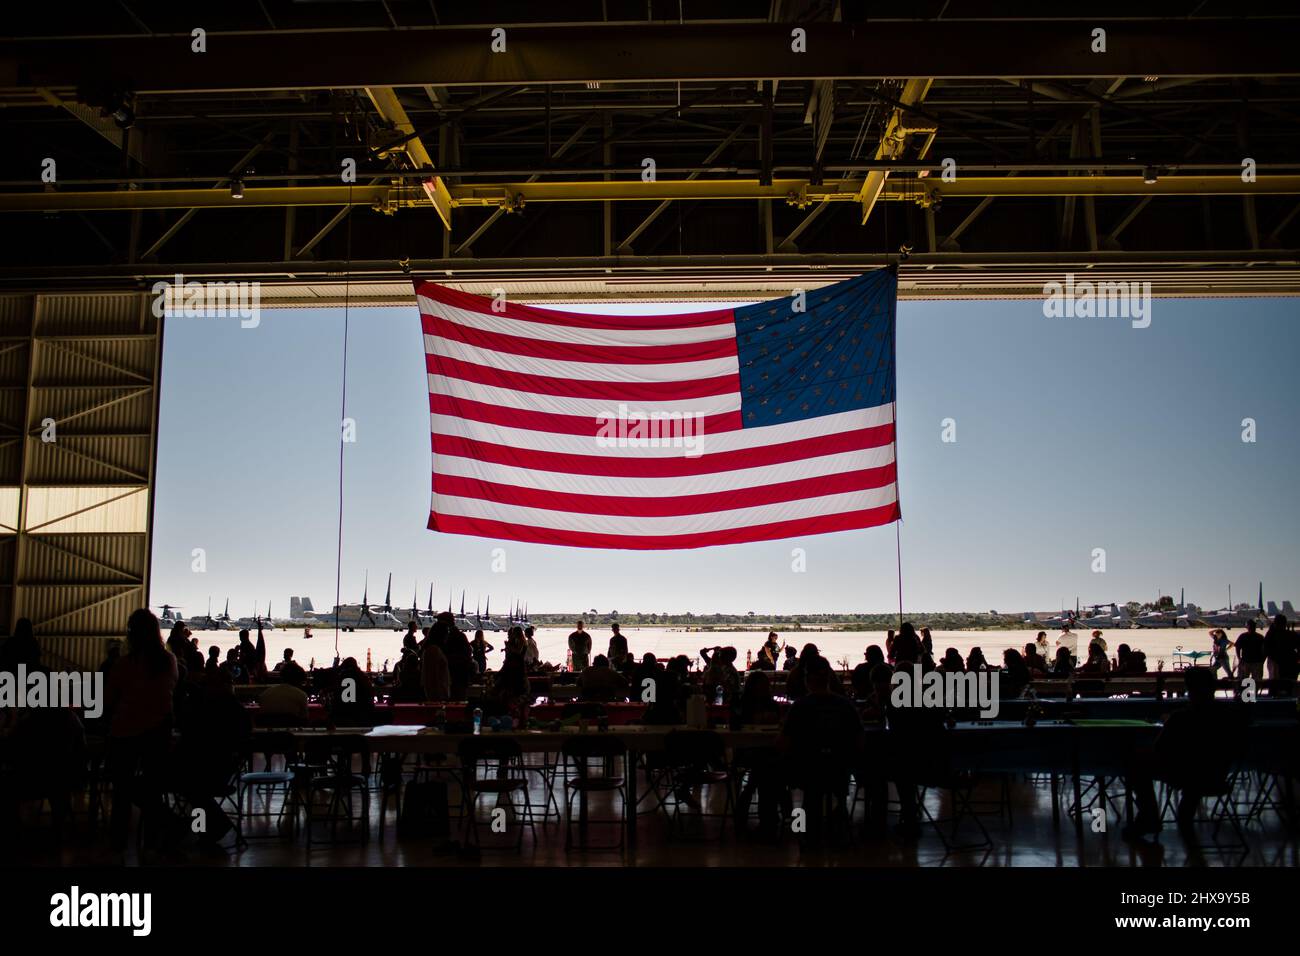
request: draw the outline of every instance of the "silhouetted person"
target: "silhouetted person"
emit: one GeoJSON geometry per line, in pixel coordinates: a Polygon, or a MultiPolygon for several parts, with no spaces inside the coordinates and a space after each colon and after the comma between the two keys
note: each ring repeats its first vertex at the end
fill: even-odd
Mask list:
{"type": "Polygon", "coordinates": [[[1296,677],[1297,650],[1293,633],[1288,629],[1286,616],[1278,614],[1270,624],[1263,639],[1269,681],[1293,682],[1296,677]]]}
{"type": "Polygon", "coordinates": [[[884,652],[879,645],[873,645],[867,647],[864,653],[864,662],[856,666],[852,673],[850,678],[853,696],[857,700],[865,700],[872,692],[870,675],[876,666],[885,662],[884,652]]]}
{"type": "Polygon", "coordinates": [[[1233,669],[1230,661],[1229,652],[1231,645],[1224,630],[1214,628],[1211,632],[1212,654],[1212,670],[1217,674],[1219,669],[1223,669],[1225,677],[1231,679],[1233,675],[1233,669]]]}
{"type": "Polygon", "coordinates": [[[778,668],[780,649],[777,639],[779,635],[774,631],[770,631],[765,641],[761,647],[753,665],[755,669],[774,671],[778,668]]]}
{"type": "Polygon", "coordinates": [[[847,793],[849,776],[859,759],[862,742],[862,724],[856,709],[848,699],[831,691],[832,668],[828,661],[818,655],[801,661],[807,692],[791,705],[777,743],[778,750],[786,755],[790,785],[803,790],[808,838],[813,841],[824,839],[824,805],[829,802],[835,818],[847,821],[847,793]]]}
{"type": "Polygon", "coordinates": [[[937,668],[940,672],[955,673],[963,673],[965,670],[965,664],[959,651],[955,648],[950,647],[946,651],[943,657],[938,663],[937,668]]]}
{"type": "Polygon", "coordinates": [[[348,656],[337,669],[337,685],[329,699],[330,717],[335,726],[367,727],[375,724],[373,687],[367,675],[362,672],[356,659],[348,656]]]}
{"type": "Polygon", "coordinates": [[[797,652],[793,646],[787,646],[785,649],[785,656],[782,666],[782,671],[792,671],[798,664],[797,652]]]}
{"type": "Polygon", "coordinates": [[[1161,780],[1181,792],[1176,817],[1180,833],[1187,839],[1193,838],[1193,824],[1202,796],[1220,789],[1231,769],[1233,756],[1241,750],[1244,720],[1234,703],[1214,700],[1216,679],[1209,668],[1190,667],[1182,672],[1188,705],[1168,717],[1150,752],[1139,751],[1133,758],[1127,777],[1138,809],[1132,824],[1122,830],[1125,839],[1140,839],[1143,835],[1158,833],[1161,828],[1159,807],[1154,790],[1154,780],[1161,780]]]}
{"type": "MultiPolygon", "coordinates": [[[[81,720],[75,710],[65,706],[17,707],[0,709],[0,742],[4,743],[3,758],[6,781],[0,792],[0,799],[42,797],[49,801],[55,832],[60,840],[63,836],[63,823],[69,818],[72,794],[84,786],[86,763],[85,731],[81,720]]],[[[20,678],[20,669],[27,675],[50,672],[41,662],[41,650],[31,620],[25,617],[17,619],[12,636],[0,648],[0,670],[12,675],[15,682],[20,678]]]]}
{"type": "Polygon", "coordinates": [[[447,658],[450,680],[451,699],[459,701],[467,699],[469,686],[475,674],[475,668],[472,652],[468,638],[453,622],[447,630],[443,647],[447,658]]]}
{"type": "Polygon", "coordinates": [[[989,664],[980,646],[974,646],[967,656],[966,663],[966,669],[969,673],[989,669],[989,664]]]}
{"type": "Polygon", "coordinates": [[[607,656],[611,667],[621,671],[624,667],[629,653],[627,640],[625,636],[621,634],[620,625],[612,622],[611,627],[612,632],[608,643],[607,656]]]}
{"type": "Polygon", "coordinates": [[[277,670],[277,675],[279,682],[302,688],[306,681],[306,672],[293,658],[294,652],[292,648],[285,648],[282,661],[277,670]]]}
{"type": "Polygon", "coordinates": [[[1020,696],[1031,681],[1031,674],[1021,654],[1013,648],[1008,648],[1003,652],[1004,664],[1001,676],[1002,696],[1015,698],[1020,696]]]}
{"type": "Polygon", "coordinates": [[[255,680],[258,668],[258,653],[250,638],[250,631],[242,628],[239,633],[238,653],[240,662],[242,666],[242,673],[246,682],[251,683],[255,680]]]}
{"type": "Polygon", "coordinates": [[[682,688],[677,674],[660,665],[653,654],[646,653],[636,670],[632,689],[633,699],[647,702],[647,708],[641,720],[647,725],[672,725],[684,722],[684,712],[681,706],[682,688]]]}
{"type": "Polygon", "coordinates": [[[113,639],[108,642],[106,653],[106,657],[99,667],[99,671],[107,677],[113,666],[120,657],[121,651],[121,643],[118,639],[113,639]]]}
{"type": "Polygon", "coordinates": [[[182,679],[198,680],[203,676],[204,662],[202,655],[196,651],[190,641],[191,633],[185,622],[175,622],[167,639],[167,648],[178,661],[178,671],[182,679]]]}
{"type": "Polygon", "coordinates": [[[17,620],[13,633],[0,645],[0,670],[15,674],[19,663],[31,666],[37,666],[40,659],[40,646],[34,635],[34,628],[30,619],[24,617],[17,620]]]}
{"type": "Polygon", "coordinates": [[[1105,651],[1099,644],[1094,642],[1089,645],[1088,656],[1084,664],[1079,668],[1079,672],[1086,675],[1099,676],[1109,673],[1110,663],[1105,651]]]}
{"type": "Polygon", "coordinates": [[[255,647],[253,666],[249,669],[254,681],[266,681],[268,674],[266,663],[267,655],[267,648],[264,635],[264,626],[263,619],[257,618],[257,639],[255,647]]]}
{"type": "Polygon", "coordinates": [[[177,661],[164,645],[157,616],[143,607],[129,617],[125,652],[114,666],[105,685],[106,708],[110,718],[107,745],[107,766],[113,789],[110,828],[111,845],[115,851],[125,850],[129,828],[131,802],[139,806],[146,836],[155,843],[163,837],[156,827],[166,815],[160,794],[160,774],[170,749],[173,723],[173,694],[178,678],[177,661]]]}
{"type": "Polygon", "coordinates": [[[927,672],[933,669],[933,662],[924,652],[918,635],[910,622],[904,622],[894,639],[894,663],[899,666],[917,663],[921,664],[923,672],[927,672]]]}
{"type": "Polygon", "coordinates": [[[578,679],[578,684],[581,700],[606,702],[626,700],[628,688],[626,678],[611,668],[609,660],[603,655],[597,655],[589,668],[585,669],[578,679]]]}
{"type": "Polygon", "coordinates": [[[590,636],[585,630],[583,620],[578,620],[574,631],[568,636],[568,648],[571,653],[573,672],[580,672],[588,666],[592,644],[590,636]]]}
{"type": "Polygon", "coordinates": [[[929,657],[933,662],[934,654],[933,642],[929,627],[921,627],[920,632],[921,650],[923,657],[929,657]]]}
{"type": "Polygon", "coordinates": [[[722,687],[723,702],[729,704],[735,701],[740,692],[740,676],[735,664],[738,654],[736,647],[728,647],[701,648],[700,655],[706,666],[702,676],[702,685],[707,699],[714,700],[717,688],[722,687]]]}
{"type": "Polygon", "coordinates": [[[1039,652],[1037,643],[1030,643],[1025,645],[1023,660],[1032,678],[1046,677],[1048,672],[1048,662],[1039,652]]]}
{"type": "MultiPolygon", "coordinates": [[[[496,648],[487,642],[482,629],[477,629],[471,644],[471,650],[477,673],[484,675],[487,671],[487,654],[496,648]]],[[[512,632],[516,629],[511,627],[512,632]]]]}
{"type": "MultiPolygon", "coordinates": [[[[743,829],[747,826],[749,807],[756,793],[759,798],[759,817],[760,831],[767,837],[775,837],[780,825],[779,807],[782,795],[778,756],[770,747],[738,748],[734,753],[734,764],[748,771],[745,784],[740,792],[736,806],[735,817],[738,828],[743,829]]],[[[772,694],[771,681],[766,671],[755,669],[748,674],[737,705],[733,713],[733,726],[740,727],[751,725],[775,725],[781,722],[780,710],[772,694]]]]}
{"type": "Polygon", "coordinates": [[[1246,626],[1246,631],[1238,635],[1235,644],[1238,662],[1238,678],[1252,677],[1257,683],[1263,679],[1264,664],[1266,656],[1263,636],[1258,633],[1256,622],[1250,619],[1246,626]]]}
{"type": "Polygon", "coordinates": [[[225,661],[221,663],[218,669],[225,678],[235,685],[248,684],[248,674],[239,649],[239,647],[228,649],[225,661]]]}
{"type": "Polygon", "coordinates": [[[443,612],[438,615],[434,625],[426,630],[425,639],[419,644],[422,687],[425,701],[446,701],[451,699],[451,681],[448,660],[440,641],[452,623],[452,615],[448,612],[443,612]]]}
{"type": "Polygon", "coordinates": [[[540,662],[540,652],[535,637],[535,628],[531,625],[525,628],[525,639],[524,662],[526,667],[531,670],[537,667],[540,662]]]}
{"type": "Polygon", "coordinates": [[[220,671],[214,679],[205,681],[190,708],[186,721],[182,724],[179,742],[168,766],[173,785],[187,800],[191,806],[204,811],[206,827],[199,835],[200,843],[215,848],[234,826],[219,802],[241,765],[252,736],[252,723],[249,713],[234,696],[233,687],[220,671]]]}
{"type": "Polygon", "coordinates": [[[507,651],[504,662],[493,678],[491,687],[484,697],[489,706],[489,713],[493,715],[509,715],[522,719],[531,700],[530,686],[522,653],[507,651]]]}
{"type": "Polygon", "coordinates": [[[815,644],[807,643],[799,653],[798,659],[786,681],[786,696],[792,701],[800,698],[808,692],[806,677],[807,667],[811,662],[820,658],[819,650],[815,644]]]}

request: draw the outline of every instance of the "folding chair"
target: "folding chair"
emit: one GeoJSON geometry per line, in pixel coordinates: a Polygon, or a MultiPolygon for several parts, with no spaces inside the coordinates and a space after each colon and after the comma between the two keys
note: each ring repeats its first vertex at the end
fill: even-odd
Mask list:
{"type": "Polygon", "coordinates": [[[625,749],[620,739],[601,734],[584,734],[565,738],[561,751],[566,767],[571,764],[575,772],[565,780],[565,811],[566,849],[597,850],[621,850],[624,844],[629,800],[629,785],[625,775],[613,775],[611,770],[617,760],[627,758],[625,749]],[[592,820],[589,815],[589,796],[592,792],[617,794],[620,799],[620,816],[615,819],[592,820]],[[617,843],[609,845],[593,845],[587,840],[588,830],[592,824],[617,826],[619,838],[617,843]],[[575,799],[578,804],[578,842],[573,839],[573,806],[575,799]],[[592,762],[598,762],[599,770],[593,774],[592,762]]]}
{"type": "Polygon", "coordinates": [[[526,766],[523,761],[523,754],[518,742],[512,739],[471,736],[461,741],[458,751],[463,767],[462,782],[466,807],[464,825],[473,844],[481,848],[485,848],[479,839],[477,813],[478,797],[485,795],[496,795],[496,805],[492,813],[501,808],[503,796],[514,816],[517,834],[514,846],[516,852],[521,852],[524,824],[528,827],[535,841],[536,837],[526,766]],[[509,797],[517,791],[522,792],[524,804],[521,813],[509,797]],[[485,770],[486,776],[479,776],[480,769],[485,770]]]}
{"type": "Polygon", "coordinates": [[[303,798],[306,820],[307,848],[311,849],[314,838],[313,824],[329,823],[330,840],[336,841],[340,825],[358,833],[363,841],[369,839],[370,753],[368,740],[358,733],[305,738],[303,749],[304,763],[297,766],[300,774],[295,788],[303,798]],[[355,759],[360,758],[360,773],[352,770],[355,759]]]}
{"type": "Polygon", "coordinates": [[[726,822],[732,815],[734,777],[727,766],[725,744],[721,735],[714,731],[692,730],[673,730],[666,735],[662,769],[663,778],[667,785],[667,792],[660,794],[659,807],[664,809],[669,822],[669,839],[673,838],[682,822],[683,793],[695,788],[722,786],[724,790],[724,805],[721,813],[710,813],[701,808],[693,815],[699,819],[720,818],[723,822],[718,836],[725,837],[726,822]]]}

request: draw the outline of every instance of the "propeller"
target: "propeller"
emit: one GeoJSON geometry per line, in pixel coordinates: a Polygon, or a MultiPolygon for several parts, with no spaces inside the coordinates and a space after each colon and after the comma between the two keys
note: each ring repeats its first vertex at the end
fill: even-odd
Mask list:
{"type": "Polygon", "coordinates": [[[368,570],[365,576],[365,581],[363,589],[363,600],[361,604],[357,620],[359,626],[362,620],[368,618],[373,623],[375,618],[371,615],[370,606],[368,603],[368,570]]]}

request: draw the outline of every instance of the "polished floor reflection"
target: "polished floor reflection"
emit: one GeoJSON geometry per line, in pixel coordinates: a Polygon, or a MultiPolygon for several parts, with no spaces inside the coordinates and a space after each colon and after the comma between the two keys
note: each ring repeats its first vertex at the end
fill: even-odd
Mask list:
{"type": "Polygon", "coordinates": [[[628,848],[618,792],[593,792],[588,797],[586,841],[592,845],[624,844],[616,849],[581,849],[581,801],[540,755],[531,755],[526,777],[528,811],[521,790],[505,795],[479,791],[472,833],[464,813],[456,766],[425,767],[415,774],[449,804],[443,833],[438,812],[430,814],[431,825],[421,832],[409,807],[399,829],[396,793],[411,794],[409,767],[401,785],[385,787],[377,773],[346,795],[319,791],[309,798],[272,785],[242,794],[240,822],[245,842],[235,849],[233,836],[220,848],[202,848],[180,822],[165,840],[134,839],[124,855],[109,852],[102,822],[94,829],[84,808],[75,813],[60,844],[55,840],[47,807],[19,807],[19,827],[4,837],[5,857],[35,864],[87,864],[247,866],[689,866],[1070,867],[1295,866],[1300,857],[1282,780],[1242,774],[1228,807],[1207,798],[1193,842],[1185,840],[1170,818],[1157,841],[1132,844],[1121,837],[1127,807],[1122,779],[1081,779],[1082,825],[1076,823],[1074,782],[1068,777],[1015,774],[985,776],[966,791],[926,790],[920,834],[911,838],[899,831],[896,793],[891,786],[885,828],[868,826],[864,799],[856,794],[849,823],[832,812],[819,840],[809,839],[799,791],[775,833],[759,834],[756,803],[743,820],[727,810],[726,785],[714,784],[675,794],[639,772],[636,787],[640,797],[634,848],[628,848]],[[565,818],[565,793],[571,794],[571,821],[565,818]]]}

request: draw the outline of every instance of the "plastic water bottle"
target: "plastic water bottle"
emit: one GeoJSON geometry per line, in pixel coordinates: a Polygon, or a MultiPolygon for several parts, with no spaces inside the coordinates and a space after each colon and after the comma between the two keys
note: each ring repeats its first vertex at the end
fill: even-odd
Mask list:
{"type": "Polygon", "coordinates": [[[721,706],[724,701],[724,691],[722,685],[717,685],[715,689],[715,706],[721,706]]]}
{"type": "Polygon", "coordinates": [[[481,734],[482,712],[481,708],[476,707],[473,712],[473,734],[477,736],[481,734]]]}
{"type": "Polygon", "coordinates": [[[571,648],[566,653],[565,672],[573,672],[573,653],[571,648]]]}

